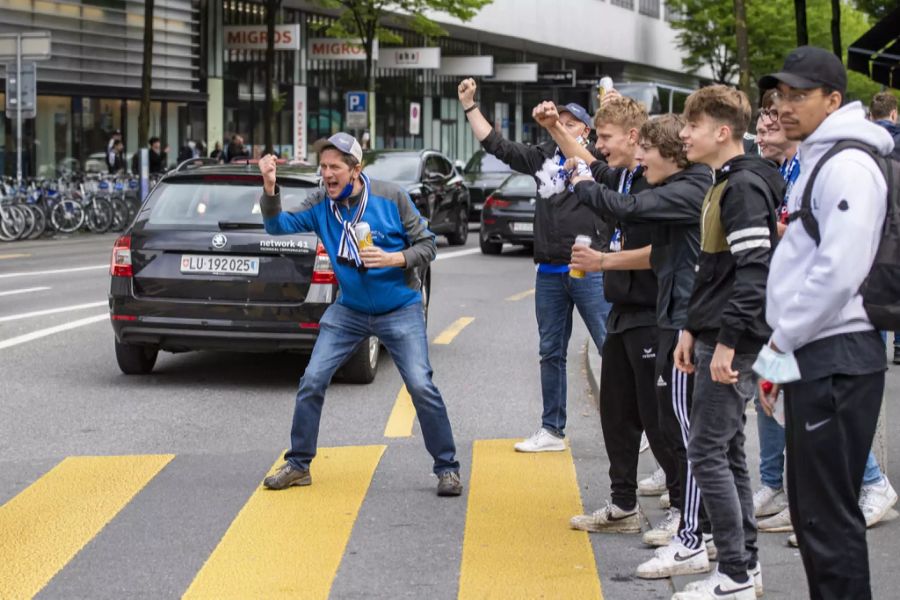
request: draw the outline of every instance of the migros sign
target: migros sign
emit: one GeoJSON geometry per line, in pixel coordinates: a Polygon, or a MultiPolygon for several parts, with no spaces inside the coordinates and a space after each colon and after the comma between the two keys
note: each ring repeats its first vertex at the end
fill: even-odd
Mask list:
{"type": "MultiPolygon", "coordinates": [[[[308,40],[307,47],[308,58],[311,60],[365,60],[366,56],[364,46],[361,40],[357,39],[313,38],[308,40]]],[[[373,44],[373,60],[377,60],[378,56],[378,43],[376,39],[373,44]]]]}
{"type": "MultiPolygon", "coordinates": [[[[267,28],[263,25],[252,25],[250,26],[228,26],[224,27],[225,48],[233,50],[266,50],[268,38],[267,28]]],[[[300,50],[300,24],[295,24],[276,26],[274,30],[274,50],[300,50]]]]}

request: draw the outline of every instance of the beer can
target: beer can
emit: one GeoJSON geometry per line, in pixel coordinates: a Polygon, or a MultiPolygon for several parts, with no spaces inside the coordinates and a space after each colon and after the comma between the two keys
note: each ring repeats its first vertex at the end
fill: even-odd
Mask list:
{"type": "Polygon", "coordinates": [[[598,102],[601,102],[605,94],[614,87],[612,78],[608,76],[603,76],[600,80],[597,87],[597,98],[598,102]]]}
{"type": "Polygon", "coordinates": [[[358,246],[360,250],[372,246],[373,242],[369,224],[361,221],[356,225],[354,230],[357,238],[358,246]]]}
{"type": "MultiPolygon", "coordinates": [[[[578,235],[575,240],[575,245],[580,246],[590,246],[592,241],[591,237],[587,235],[578,235]]],[[[570,269],[569,275],[573,278],[580,279],[585,277],[585,272],[582,270],[574,269],[570,269]]]]}

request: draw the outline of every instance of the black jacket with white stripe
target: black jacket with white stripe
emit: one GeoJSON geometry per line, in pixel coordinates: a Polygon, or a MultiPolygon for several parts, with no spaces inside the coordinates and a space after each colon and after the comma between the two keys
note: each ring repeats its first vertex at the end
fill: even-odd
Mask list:
{"type": "Polygon", "coordinates": [[[715,174],[715,182],[705,197],[701,217],[701,245],[696,278],[689,306],[687,330],[709,345],[720,343],[741,353],[756,353],[769,338],[771,331],[765,321],[766,282],[771,254],[777,240],[776,209],[783,195],[784,182],[779,172],[772,164],[757,156],[741,155],[725,163],[715,174]]]}

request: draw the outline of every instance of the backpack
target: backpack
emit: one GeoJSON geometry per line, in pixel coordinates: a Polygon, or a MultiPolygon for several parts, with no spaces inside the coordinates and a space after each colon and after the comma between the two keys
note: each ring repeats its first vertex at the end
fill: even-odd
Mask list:
{"type": "Polygon", "coordinates": [[[858,141],[846,140],[837,143],[817,162],[804,189],[800,209],[789,216],[789,222],[800,219],[808,235],[819,245],[821,241],[818,223],[811,210],[813,183],[824,163],[837,154],[848,149],[861,150],[873,158],[884,176],[887,186],[887,205],[886,215],[877,252],[871,268],[860,288],[863,304],[869,319],[877,330],[900,331],[900,162],[890,156],[882,156],[873,147],[858,141]]]}

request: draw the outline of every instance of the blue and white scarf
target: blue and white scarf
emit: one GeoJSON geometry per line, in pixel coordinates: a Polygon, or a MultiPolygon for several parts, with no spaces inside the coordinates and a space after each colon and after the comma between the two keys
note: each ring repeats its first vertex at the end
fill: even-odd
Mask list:
{"type": "MultiPolygon", "coordinates": [[[[358,240],[355,231],[355,227],[362,219],[366,210],[369,195],[370,183],[368,177],[361,173],[360,177],[363,184],[363,190],[355,213],[349,221],[343,219],[338,203],[350,194],[343,194],[336,200],[329,198],[330,207],[333,214],[342,228],[342,232],[339,244],[338,258],[358,269],[364,268],[363,262],[360,256],[358,240]]],[[[350,188],[352,192],[352,183],[350,188]]]]}

